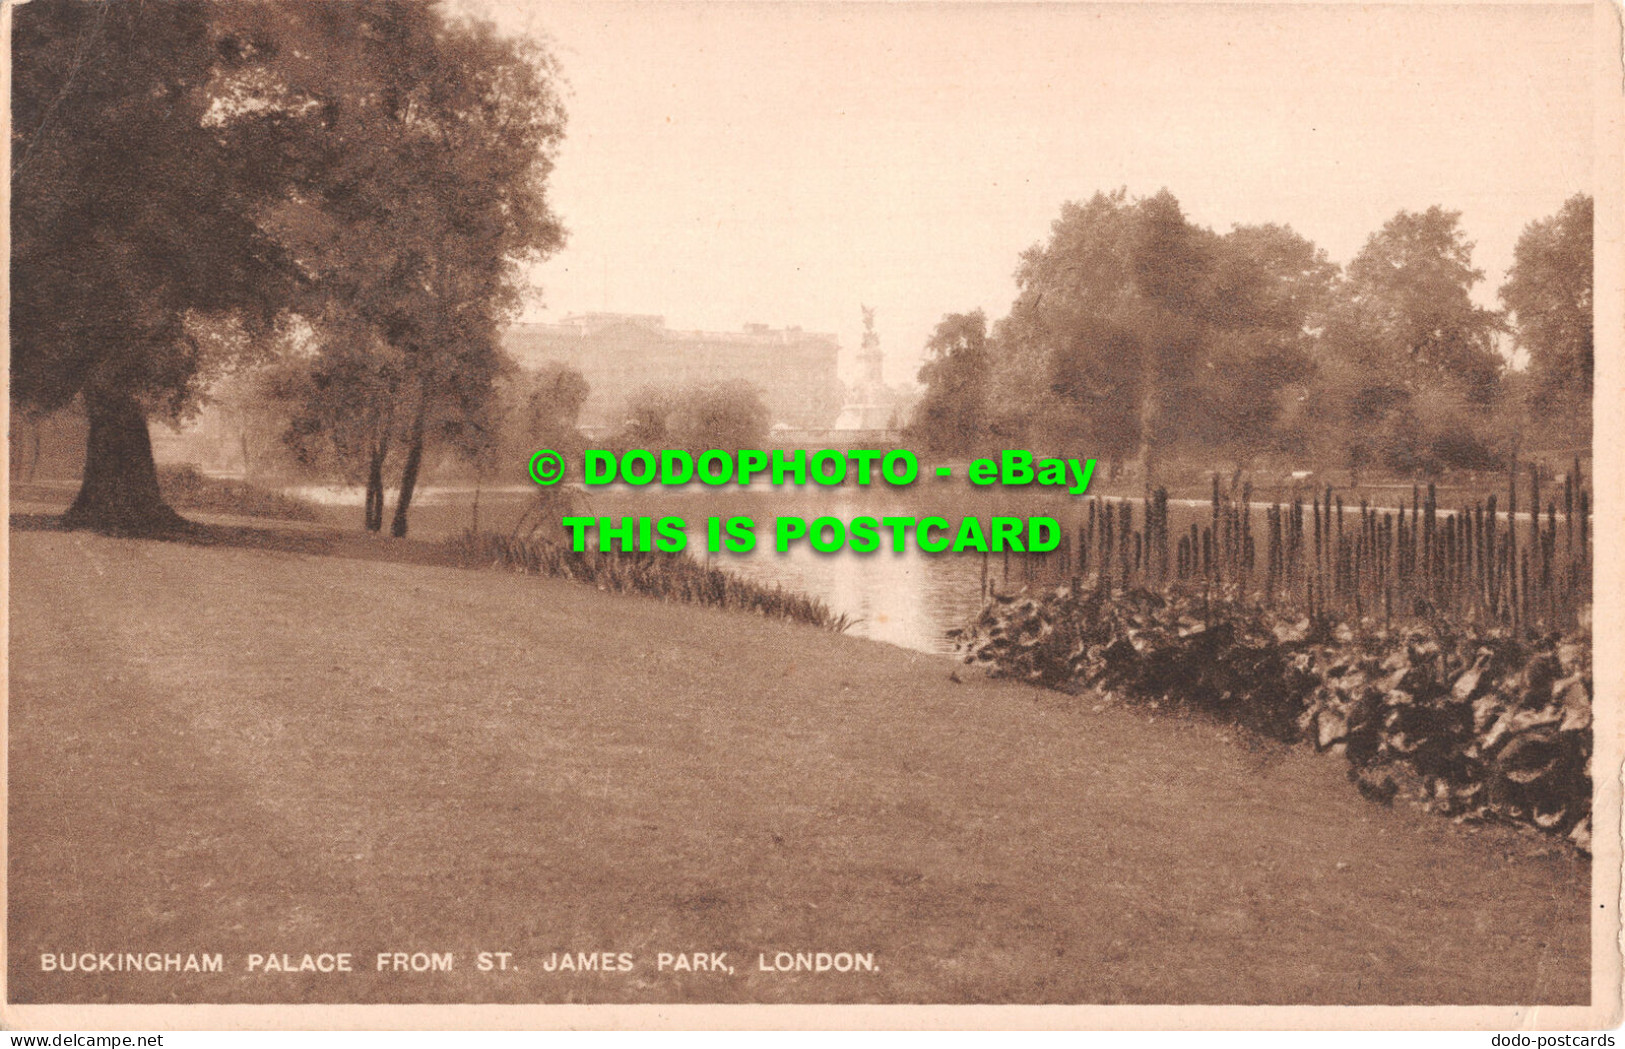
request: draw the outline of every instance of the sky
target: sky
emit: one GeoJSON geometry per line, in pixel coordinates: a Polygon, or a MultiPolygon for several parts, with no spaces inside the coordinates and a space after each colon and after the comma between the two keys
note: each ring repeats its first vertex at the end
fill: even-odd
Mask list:
{"type": "Polygon", "coordinates": [[[751,322],[837,333],[847,375],[862,332],[861,303],[875,306],[888,383],[912,380],[931,330],[944,314],[982,308],[992,321],[1009,310],[1019,252],[1045,239],[1062,203],[1123,186],[1136,197],[1170,189],[1192,221],[1224,233],[1234,224],[1285,222],[1345,264],[1397,210],[1457,209],[1487,278],[1474,297],[1492,306],[1522,229],[1578,192],[1592,192],[1592,8],[1588,5],[1095,4],[781,3],[639,3],[458,0],[456,5],[548,43],[563,70],[569,125],[551,182],[552,201],[570,233],[567,246],[529,275],[537,293],[524,319],[545,321],[594,310],[662,314],[674,329],[736,330],[751,322]]]}

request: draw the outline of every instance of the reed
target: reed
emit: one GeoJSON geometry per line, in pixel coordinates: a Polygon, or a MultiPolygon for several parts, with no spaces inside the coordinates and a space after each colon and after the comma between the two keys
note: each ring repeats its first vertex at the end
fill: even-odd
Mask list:
{"type": "MultiPolygon", "coordinates": [[[[1570,630],[1589,621],[1592,569],[1590,494],[1577,457],[1560,480],[1561,500],[1550,486],[1542,503],[1542,473],[1534,464],[1515,464],[1508,470],[1506,491],[1455,509],[1441,506],[1437,485],[1413,485],[1409,506],[1383,507],[1329,486],[1265,505],[1255,519],[1251,484],[1234,477],[1227,487],[1213,474],[1208,507],[1189,516],[1188,530],[1173,528],[1166,488],[1147,492],[1137,522],[1134,501],[1092,497],[1062,529],[1068,540],[1063,557],[1026,556],[1018,577],[1030,581],[1088,580],[1099,590],[1155,589],[1179,581],[1231,586],[1274,607],[1359,622],[1409,620],[1443,616],[1462,623],[1509,627],[1524,635],[1570,630]]],[[[983,595],[994,589],[984,575],[983,595]]]]}
{"type": "Polygon", "coordinates": [[[446,542],[454,559],[470,567],[490,567],[573,580],[614,592],[641,594],[663,600],[741,611],[844,633],[857,620],[834,612],[821,600],[777,585],[766,585],[706,564],[684,554],[576,552],[545,538],[469,530],[446,542]]]}

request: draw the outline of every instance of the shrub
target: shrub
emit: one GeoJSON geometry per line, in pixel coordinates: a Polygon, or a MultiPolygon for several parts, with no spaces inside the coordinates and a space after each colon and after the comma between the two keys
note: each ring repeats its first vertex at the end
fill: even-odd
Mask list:
{"type": "Polygon", "coordinates": [[[1336,749],[1350,761],[1350,776],[1367,795],[1388,802],[1403,788],[1437,811],[1462,819],[1506,819],[1565,834],[1583,849],[1590,846],[1592,682],[1589,635],[1518,640],[1504,629],[1457,625],[1441,618],[1399,630],[1373,630],[1327,617],[1295,619],[1247,602],[1228,589],[1109,590],[1080,586],[1059,586],[1036,595],[996,596],[968,628],[950,632],[967,662],[986,665],[991,672],[1070,691],[1096,688],[1132,701],[1167,702],[1208,712],[1272,738],[1309,741],[1319,749],[1336,749]]]}
{"type": "Polygon", "coordinates": [[[447,543],[454,557],[470,567],[487,566],[581,581],[605,590],[639,593],[667,600],[744,611],[843,632],[855,621],[843,614],[836,614],[818,599],[775,585],[765,585],[705,564],[683,554],[626,552],[617,554],[579,553],[545,538],[468,531],[447,543]]]}
{"type": "Polygon", "coordinates": [[[304,501],[248,482],[207,477],[193,465],[159,467],[158,476],[160,490],[166,502],[176,509],[187,509],[218,513],[302,521],[319,521],[322,515],[317,508],[304,501]]]}
{"type": "Polygon", "coordinates": [[[758,390],[748,383],[736,380],[670,388],[650,385],[639,389],[627,403],[627,422],[617,440],[622,447],[660,448],[667,447],[683,448],[695,453],[712,448],[735,452],[742,448],[761,447],[769,435],[770,414],[758,390]]]}

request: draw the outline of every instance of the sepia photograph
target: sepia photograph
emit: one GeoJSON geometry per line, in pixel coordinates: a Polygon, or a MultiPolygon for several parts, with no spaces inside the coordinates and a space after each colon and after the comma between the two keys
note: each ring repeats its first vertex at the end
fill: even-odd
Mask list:
{"type": "Polygon", "coordinates": [[[9,244],[4,1026],[14,1029],[891,1027],[1608,1029],[1620,1024],[1620,715],[1619,656],[1592,635],[1621,637],[1618,391],[1623,317],[1621,10],[1613,3],[626,2],[603,0],[5,0],[9,244]]]}

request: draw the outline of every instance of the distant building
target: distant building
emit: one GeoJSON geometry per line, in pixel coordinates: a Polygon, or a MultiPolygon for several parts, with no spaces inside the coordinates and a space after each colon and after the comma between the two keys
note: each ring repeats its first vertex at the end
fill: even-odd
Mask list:
{"type": "Polygon", "coordinates": [[[747,324],[741,333],[668,330],[661,315],[589,313],[567,317],[559,324],[516,324],[507,330],[506,347],[522,367],[535,370],[548,362],[560,362],[581,372],[591,388],[579,421],[586,431],[614,431],[623,423],[628,398],[646,385],[666,387],[734,380],[746,380],[760,390],[774,425],[796,429],[829,428],[841,407],[842,389],[836,373],[839,342],[834,334],[805,332],[797,327],[775,329],[763,324],[747,324]]]}

